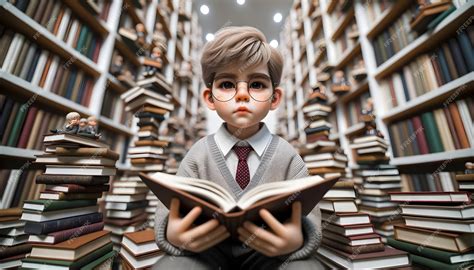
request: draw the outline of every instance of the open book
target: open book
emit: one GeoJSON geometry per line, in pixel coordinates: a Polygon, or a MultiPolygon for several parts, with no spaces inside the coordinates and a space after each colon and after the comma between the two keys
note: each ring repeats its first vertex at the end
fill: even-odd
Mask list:
{"type": "Polygon", "coordinates": [[[246,220],[260,222],[259,210],[265,208],[281,221],[291,216],[291,204],[299,200],[302,205],[302,215],[307,215],[317,204],[338,179],[340,175],[336,174],[326,179],[319,176],[313,176],[297,179],[262,184],[246,192],[237,202],[231,193],[216,183],[206,180],[172,175],[158,172],[151,175],[140,173],[140,177],[164,205],[169,208],[172,198],[178,198],[180,202],[180,211],[184,214],[188,213],[194,206],[200,206],[203,210],[201,215],[205,221],[216,217],[234,236],[238,227],[246,220]]]}

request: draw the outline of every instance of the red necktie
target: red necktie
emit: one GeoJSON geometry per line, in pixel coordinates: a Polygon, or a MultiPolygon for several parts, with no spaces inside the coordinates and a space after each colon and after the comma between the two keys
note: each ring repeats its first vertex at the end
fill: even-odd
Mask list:
{"type": "Polygon", "coordinates": [[[234,146],[233,149],[236,154],[238,157],[238,163],[236,173],[236,181],[242,189],[246,189],[245,188],[248,184],[250,180],[250,174],[248,165],[247,160],[248,154],[252,151],[252,147],[248,146],[234,146]]]}

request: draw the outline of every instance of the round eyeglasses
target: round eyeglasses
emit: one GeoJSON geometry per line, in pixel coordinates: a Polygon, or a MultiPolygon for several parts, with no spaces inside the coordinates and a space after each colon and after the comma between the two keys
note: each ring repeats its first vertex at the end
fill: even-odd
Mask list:
{"type": "Polygon", "coordinates": [[[273,95],[273,90],[274,86],[270,79],[259,78],[246,81],[239,81],[231,79],[221,79],[214,81],[214,85],[211,92],[212,96],[219,101],[224,102],[229,101],[235,97],[237,93],[237,84],[241,82],[247,83],[247,90],[251,98],[256,101],[261,102],[265,102],[271,99],[273,95]]]}

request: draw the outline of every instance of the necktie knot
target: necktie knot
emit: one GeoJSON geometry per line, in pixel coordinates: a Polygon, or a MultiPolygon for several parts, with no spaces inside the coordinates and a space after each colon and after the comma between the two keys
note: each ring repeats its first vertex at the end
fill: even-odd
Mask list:
{"type": "Polygon", "coordinates": [[[234,146],[233,149],[237,156],[240,162],[241,161],[246,161],[249,154],[252,150],[252,147],[250,146],[234,146]]]}

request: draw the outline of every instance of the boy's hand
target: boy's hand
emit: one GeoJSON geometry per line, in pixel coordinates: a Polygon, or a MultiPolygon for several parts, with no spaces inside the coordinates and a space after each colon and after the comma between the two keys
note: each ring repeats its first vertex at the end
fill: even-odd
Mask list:
{"type": "Polygon", "coordinates": [[[246,245],[268,257],[272,257],[292,253],[301,247],[303,243],[303,237],[301,223],[301,202],[295,202],[292,206],[292,217],[285,223],[280,223],[267,209],[261,209],[259,213],[262,218],[271,229],[273,231],[266,230],[248,221],[244,222],[243,227],[238,227],[239,240],[243,242],[246,245]]]}
{"type": "Polygon", "coordinates": [[[196,220],[202,211],[200,207],[195,207],[184,217],[180,219],[179,210],[180,201],[177,199],[172,199],[169,211],[169,217],[166,236],[168,241],[175,246],[181,249],[185,249],[194,252],[201,252],[219,243],[231,235],[224,226],[219,224],[218,220],[214,219],[208,221],[198,226],[193,226],[194,221],[196,220]]]}

